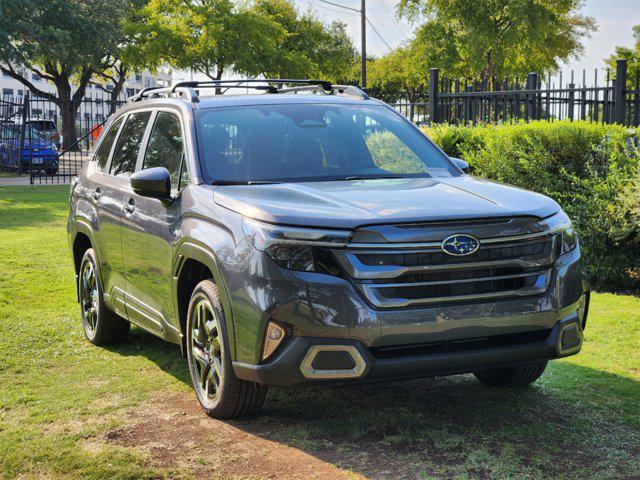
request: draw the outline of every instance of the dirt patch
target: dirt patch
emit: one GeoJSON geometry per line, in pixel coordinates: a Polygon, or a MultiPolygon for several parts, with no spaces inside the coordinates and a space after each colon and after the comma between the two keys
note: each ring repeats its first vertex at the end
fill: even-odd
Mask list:
{"type": "Polygon", "coordinates": [[[364,478],[295,448],[253,434],[247,424],[251,421],[225,422],[210,418],[203,413],[194,398],[188,398],[183,395],[176,394],[155,399],[127,412],[128,425],[109,431],[101,441],[134,448],[144,451],[149,466],[169,469],[186,469],[195,473],[212,475],[216,478],[229,478],[310,479],[319,478],[344,479],[364,478]]]}

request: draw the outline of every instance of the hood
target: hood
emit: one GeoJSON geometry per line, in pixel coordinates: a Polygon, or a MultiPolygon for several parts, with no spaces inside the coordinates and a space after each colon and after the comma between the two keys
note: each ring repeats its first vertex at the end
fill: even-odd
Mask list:
{"type": "Polygon", "coordinates": [[[268,185],[218,186],[214,193],[214,199],[217,204],[250,218],[272,223],[306,226],[344,228],[353,228],[364,225],[517,216],[532,216],[543,218],[556,213],[560,208],[557,203],[545,196],[521,189],[468,176],[448,178],[437,178],[385,179],[323,182],[288,183],[268,185]]]}

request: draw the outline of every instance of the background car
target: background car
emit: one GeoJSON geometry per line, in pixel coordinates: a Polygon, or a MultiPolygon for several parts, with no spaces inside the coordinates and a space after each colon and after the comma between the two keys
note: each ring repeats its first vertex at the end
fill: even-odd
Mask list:
{"type": "Polygon", "coordinates": [[[21,166],[23,171],[30,171],[34,172],[43,171],[48,174],[54,174],[58,172],[59,164],[59,159],[57,147],[51,140],[43,136],[43,134],[31,125],[25,128],[25,135],[24,144],[21,146],[21,126],[17,124],[6,123],[0,125],[0,164],[7,166],[21,166]]]}

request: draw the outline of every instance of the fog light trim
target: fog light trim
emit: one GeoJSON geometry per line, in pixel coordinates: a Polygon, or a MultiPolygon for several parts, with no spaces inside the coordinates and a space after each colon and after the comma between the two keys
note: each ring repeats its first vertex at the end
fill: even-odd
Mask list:
{"type": "Polygon", "coordinates": [[[281,326],[275,322],[268,322],[264,337],[263,346],[262,361],[267,360],[278,348],[286,336],[286,330],[281,326]]]}
{"type": "Polygon", "coordinates": [[[307,352],[300,366],[301,373],[307,378],[322,379],[343,379],[360,377],[366,369],[366,362],[356,347],[349,345],[313,345],[307,352]],[[355,365],[353,368],[345,370],[345,369],[328,370],[314,369],[312,365],[318,353],[324,351],[340,351],[347,352],[353,358],[355,365]]]}
{"type": "Polygon", "coordinates": [[[577,352],[581,350],[582,345],[583,341],[583,335],[581,327],[578,321],[572,321],[561,326],[556,345],[556,348],[560,356],[564,356],[572,354],[577,352]],[[577,334],[578,343],[568,348],[563,348],[562,343],[563,338],[566,332],[571,329],[575,329],[577,334]]]}

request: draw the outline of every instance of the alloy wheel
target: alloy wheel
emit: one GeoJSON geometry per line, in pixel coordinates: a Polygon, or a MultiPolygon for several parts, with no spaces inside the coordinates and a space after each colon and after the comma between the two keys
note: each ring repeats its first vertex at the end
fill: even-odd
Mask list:
{"type": "Polygon", "coordinates": [[[194,375],[194,385],[201,395],[209,401],[215,401],[220,393],[222,378],[222,340],[220,327],[216,316],[208,300],[199,300],[193,309],[191,322],[190,343],[190,350],[194,375]]]}
{"type": "Polygon", "coordinates": [[[98,306],[99,302],[98,298],[99,294],[95,268],[91,261],[87,261],[83,266],[81,273],[80,280],[81,299],[82,317],[84,321],[85,327],[91,335],[95,335],[98,317],[98,306]]]}

